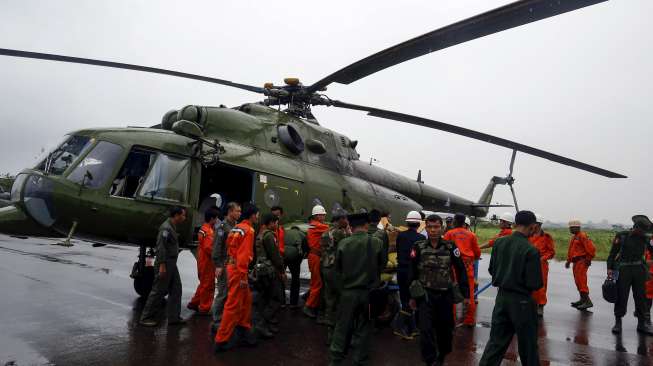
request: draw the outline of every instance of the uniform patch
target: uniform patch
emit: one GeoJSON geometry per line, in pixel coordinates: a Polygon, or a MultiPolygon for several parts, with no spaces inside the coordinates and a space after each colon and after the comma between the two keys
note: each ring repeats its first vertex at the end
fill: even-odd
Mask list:
{"type": "Polygon", "coordinates": [[[167,239],[169,235],[169,232],[167,231],[163,231],[162,236],[164,239],[167,239]]]}
{"type": "Polygon", "coordinates": [[[416,252],[415,248],[412,248],[410,253],[410,257],[412,258],[416,258],[416,252]]]}
{"type": "Polygon", "coordinates": [[[453,252],[454,256],[456,257],[460,257],[460,250],[457,248],[455,248],[453,252]]]}

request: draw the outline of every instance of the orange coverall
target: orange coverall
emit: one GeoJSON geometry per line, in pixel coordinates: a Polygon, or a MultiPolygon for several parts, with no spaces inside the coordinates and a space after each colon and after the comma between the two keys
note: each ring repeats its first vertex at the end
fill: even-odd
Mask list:
{"type": "Polygon", "coordinates": [[[553,238],[547,233],[542,231],[541,233],[532,236],[528,239],[538,251],[540,255],[543,286],[542,288],[532,293],[532,296],[538,305],[545,305],[547,302],[547,289],[549,265],[548,261],[554,257],[555,253],[555,248],[553,238]]]}
{"type": "Polygon", "coordinates": [[[579,292],[589,294],[589,289],[587,283],[587,272],[590,264],[595,255],[595,246],[589,237],[583,232],[579,232],[571,238],[568,251],[567,261],[573,263],[573,272],[575,283],[579,292]]]}
{"type": "Polygon", "coordinates": [[[512,234],[512,229],[510,228],[502,228],[498,234],[492,239],[488,242],[490,248],[493,247],[495,240],[501,237],[508,236],[512,234]]]}
{"type": "Polygon", "coordinates": [[[316,309],[319,306],[322,283],[320,269],[321,247],[321,237],[329,228],[329,226],[316,220],[312,220],[309,224],[309,228],[307,232],[307,240],[309,248],[308,261],[309,269],[311,273],[310,286],[310,293],[305,305],[310,308],[316,309]]]}
{"type": "Polygon", "coordinates": [[[197,308],[200,312],[207,313],[210,311],[214,297],[215,287],[215,266],[211,258],[214,235],[214,230],[211,224],[204,223],[198,233],[198,242],[197,261],[198,277],[200,282],[192,299],[189,304],[189,308],[197,308]]]}
{"type": "Polygon", "coordinates": [[[284,238],[285,232],[283,227],[279,225],[277,231],[275,232],[280,253],[282,258],[283,258],[285,245],[284,238]]]}
{"type": "Polygon", "coordinates": [[[481,254],[478,243],[478,239],[474,233],[467,229],[462,227],[458,227],[448,231],[444,236],[444,239],[450,241],[454,241],[457,247],[460,251],[465,268],[468,281],[469,291],[469,304],[463,322],[464,324],[473,325],[475,324],[475,316],[476,304],[474,298],[475,287],[474,270],[474,260],[480,258],[481,254]]]}
{"type": "MultiPolygon", "coordinates": [[[[646,298],[651,299],[653,299],[653,265],[652,265],[650,266],[649,267],[649,272],[651,276],[651,280],[650,278],[646,283],[646,298]]],[[[653,256],[651,254],[650,250],[646,250],[645,253],[645,257],[647,261],[653,260],[653,256]]]]}
{"type": "Polygon", "coordinates": [[[215,338],[216,343],[227,342],[231,337],[236,326],[240,326],[246,329],[251,329],[252,294],[248,284],[248,268],[250,263],[253,258],[253,249],[255,232],[249,220],[244,220],[236,225],[228,235],[226,241],[228,257],[226,263],[228,283],[227,282],[228,293],[223,312],[221,323],[215,338]]]}

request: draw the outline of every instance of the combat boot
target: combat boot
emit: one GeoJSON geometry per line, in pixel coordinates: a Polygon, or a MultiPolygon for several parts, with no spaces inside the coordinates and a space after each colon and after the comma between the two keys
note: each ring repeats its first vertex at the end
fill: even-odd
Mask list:
{"type": "Polygon", "coordinates": [[[583,311],[581,310],[586,310],[594,306],[593,305],[593,304],[588,295],[588,294],[583,293],[581,296],[583,300],[582,301],[579,305],[576,306],[577,309],[583,311]]]}
{"type": "Polygon", "coordinates": [[[648,323],[644,317],[639,317],[641,318],[638,318],[637,332],[653,336],[653,327],[650,322],[650,320],[648,323]]]}
{"type": "Polygon", "coordinates": [[[257,337],[264,339],[270,339],[274,337],[274,334],[262,324],[258,325],[254,327],[254,332],[257,337]]]}
{"type": "Polygon", "coordinates": [[[620,317],[616,317],[618,318],[615,318],[615,325],[612,327],[611,332],[614,334],[621,334],[622,330],[622,320],[620,317]]]}

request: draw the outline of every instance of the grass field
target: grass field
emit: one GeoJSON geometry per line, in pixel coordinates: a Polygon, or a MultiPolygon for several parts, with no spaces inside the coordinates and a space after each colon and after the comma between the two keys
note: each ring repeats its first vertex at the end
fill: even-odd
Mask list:
{"type": "MultiPolygon", "coordinates": [[[[585,231],[596,246],[596,255],[595,260],[606,260],[616,232],[611,230],[590,229],[585,231]]],[[[571,234],[566,228],[553,228],[549,229],[545,228],[545,231],[549,233],[554,239],[556,255],[555,256],[557,260],[566,260],[568,247],[571,234]]],[[[499,230],[497,226],[479,226],[476,231],[479,240],[479,244],[485,243],[496,235],[499,230]]]]}

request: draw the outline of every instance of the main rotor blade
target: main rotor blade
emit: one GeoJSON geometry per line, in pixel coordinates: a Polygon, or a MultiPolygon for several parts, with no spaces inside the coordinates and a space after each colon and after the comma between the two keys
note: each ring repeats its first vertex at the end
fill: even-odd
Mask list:
{"type": "Polygon", "coordinates": [[[464,136],[511,149],[539,157],[565,165],[610,178],[627,178],[626,176],[555,154],[509,140],[450,124],[406,114],[365,106],[352,104],[334,100],[332,105],[337,107],[367,112],[371,116],[393,120],[426,127],[444,131],[455,134],[464,136]]]}
{"type": "Polygon", "coordinates": [[[320,80],[308,88],[311,93],[322,89],[333,82],[348,84],[387,68],[418,57],[459,44],[519,26],[562,14],[608,0],[521,0],[455,23],[422,35],[391,47],[358,61],[320,80]]]}
{"type": "Polygon", "coordinates": [[[511,177],[512,177],[513,173],[513,170],[516,156],[517,152],[517,150],[513,150],[512,154],[509,168],[509,172],[508,176],[511,177]]]}
{"type": "Polygon", "coordinates": [[[233,87],[257,93],[265,93],[263,88],[233,82],[226,80],[209,77],[170,70],[130,64],[92,59],[42,53],[0,48],[0,55],[25,58],[46,60],[98,66],[139,71],[166,75],[195,80],[224,85],[233,87]]]}

